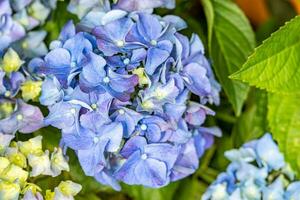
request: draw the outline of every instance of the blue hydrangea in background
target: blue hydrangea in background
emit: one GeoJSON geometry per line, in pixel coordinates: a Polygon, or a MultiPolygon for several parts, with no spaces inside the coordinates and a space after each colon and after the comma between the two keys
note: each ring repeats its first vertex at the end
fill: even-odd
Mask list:
{"type": "Polygon", "coordinates": [[[37,0],[0,0],[0,56],[4,53],[5,49],[14,45],[14,47],[22,56],[31,57],[44,55],[48,52],[46,46],[43,41],[46,36],[46,32],[42,30],[37,30],[36,28],[44,24],[50,13],[52,9],[56,8],[56,0],[49,0],[45,1],[37,0]]]}
{"type": "Polygon", "coordinates": [[[44,77],[40,102],[49,108],[49,114],[44,121],[46,126],[51,125],[61,130],[62,134],[61,144],[65,147],[75,150],[82,168],[87,176],[92,176],[101,183],[112,186],[115,190],[120,190],[119,181],[132,185],[142,185],[155,188],[163,186],[194,173],[199,164],[199,159],[208,148],[212,145],[214,136],[221,136],[220,130],[215,127],[203,127],[206,116],[215,114],[205,104],[219,104],[219,97],[220,87],[214,77],[210,64],[204,55],[204,47],[199,37],[194,34],[190,39],[178,32],[187,26],[183,20],[175,16],[168,16],[162,17],[152,14],[151,10],[156,7],[172,7],[172,1],[143,1],[143,5],[135,1],[118,1],[118,4],[111,4],[107,1],[87,1],[70,1],[69,10],[79,15],[83,19],[75,26],[71,20],[66,24],[57,40],[53,41],[50,45],[50,51],[42,58],[34,58],[28,65],[29,72],[44,77]],[[102,7],[96,7],[97,2],[102,2],[102,7]]]}
{"type": "Polygon", "coordinates": [[[246,143],[239,149],[230,150],[225,153],[226,158],[231,161],[230,165],[227,167],[227,171],[220,174],[215,181],[207,190],[201,199],[206,200],[243,200],[241,199],[257,200],[261,199],[268,200],[274,199],[279,200],[287,200],[300,199],[300,181],[294,181],[295,176],[288,164],[285,162],[283,154],[279,150],[277,145],[270,134],[265,134],[262,138],[246,143]]]}
{"type": "Polygon", "coordinates": [[[36,131],[44,126],[44,117],[38,106],[31,105],[33,101],[37,102],[41,91],[41,78],[29,71],[27,67],[28,61],[32,57],[44,55],[49,51],[44,43],[46,35],[46,31],[42,30],[41,26],[46,22],[52,10],[56,8],[56,0],[49,0],[45,1],[35,0],[1,0],[0,3],[0,133],[4,134],[13,135],[18,132],[25,133],[31,133],[36,131]]]}

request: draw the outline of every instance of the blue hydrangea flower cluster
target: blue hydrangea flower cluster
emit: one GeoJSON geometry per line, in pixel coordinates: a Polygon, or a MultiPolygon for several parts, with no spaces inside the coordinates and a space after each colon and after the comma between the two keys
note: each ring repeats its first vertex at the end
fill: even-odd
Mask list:
{"type": "MultiPolygon", "coordinates": [[[[199,159],[207,148],[212,146],[214,135],[220,136],[219,128],[211,127],[202,127],[207,115],[214,115],[213,111],[204,105],[208,103],[218,104],[220,87],[215,79],[209,63],[204,54],[204,47],[198,36],[194,34],[190,40],[178,32],[187,25],[183,20],[175,16],[160,17],[151,13],[138,3],[126,4],[127,1],[120,1],[112,9],[104,12],[92,10],[76,27],[71,21],[66,24],[57,40],[53,41],[50,45],[51,51],[43,58],[35,58],[29,64],[29,71],[45,77],[42,87],[41,104],[49,107],[49,114],[45,119],[45,125],[51,125],[62,130],[62,143],[67,147],[76,151],[80,163],[86,175],[91,176],[103,184],[109,185],[117,190],[121,189],[117,181],[122,181],[131,185],[135,184],[150,187],[161,187],[191,174],[198,168],[199,159]],[[190,101],[192,95],[195,101],[190,101]]],[[[154,6],[148,1],[142,1],[147,5],[154,6]]]]}
{"type": "Polygon", "coordinates": [[[300,181],[294,181],[294,175],[291,169],[287,163],[285,163],[283,154],[279,150],[278,146],[273,140],[271,134],[265,134],[262,138],[255,140],[243,145],[240,149],[231,150],[226,152],[225,155],[231,162],[227,169],[227,171],[220,174],[217,179],[208,189],[201,199],[206,200],[258,200],[262,199],[267,200],[293,200],[300,199],[300,181]]]}
{"type": "Polygon", "coordinates": [[[46,31],[30,31],[43,24],[49,15],[52,9],[56,8],[56,0],[0,0],[0,55],[3,54],[5,49],[9,47],[13,44],[15,49],[20,50],[19,53],[21,53],[28,57],[31,57],[44,55],[48,52],[46,46],[43,42],[46,35],[46,31]]]}

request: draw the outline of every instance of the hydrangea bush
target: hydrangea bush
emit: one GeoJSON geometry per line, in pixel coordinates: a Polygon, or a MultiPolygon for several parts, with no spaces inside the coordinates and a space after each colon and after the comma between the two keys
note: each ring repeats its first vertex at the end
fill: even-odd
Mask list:
{"type": "Polygon", "coordinates": [[[29,64],[29,70],[34,73],[45,77],[42,87],[40,102],[49,108],[49,114],[45,119],[45,125],[51,125],[61,130],[63,145],[76,151],[80,163],[86,175],[91,176],[103,184],[110,185],[116,190],[120,190],[119,180],[131,185],[143,185],[149,187],[161,187],[192,174],[198,167],[200,158],[206,149],[212,145],[214,135],[220,136],[220,131],[214,127],[203,127],[206,116],[215,114],[206,104],[219,104],[219,93],[220,87],[215,79],[209,63],[204,54],[204,47],[199,37],[194,34],[190,40],[178,31],[185,27],[185,22],[180,18],[173,16],[160,17],[139,8],[132,8],[131,3],[123,9],[121,0],[118,5],[113,5],[111,10],[104,12],[90,11],[97,20],[89,21],[89,16],[79,23],[77,27],[71,21],[66,24],[57,40],[51,42],[50,47],[51,51],[43,58],[35,58],[29,64]],[[196,101],[190,100],[193,95],[196,101]],[[125,11],[139,9],[134,12],[125,11]]]}
{"type": "Polygon", "coordinates": [[[242,199],[257,200],[262,199],[269,200],[273,199],[286,200],[300,199],[300,181],[295,181],[295,175],[288,163],[286,163],[283,155],[280,151],[277,145],[270,134],[266,134],[260,139],[251,141],[245,144],[240,149],[235,149],[225,152],[225,157],[231,161],[231,162],[227,168],[226,172],[221,173],[216,180],[207,190],[201,199],[206,200],[238,200],[242,199]]]}
{"type": "MultiPolygon", "coordinates": [[[[234,1],[228,0],[178,0],[176,9],[174,0],[0,0],[0,199],[11,200],[23,199],[50,200],[95,199],[182,200],[207,199],[218,200],[300,199],[300,188],[297,176],[300,170],[299,143],[300,124],[298,55],[300,18],[296,17],[275,33],[255,51],[256,40],[250,24],[234,1]],[[225,150],[238,147],[243,144],[241,148],[225,152],[225,157],[231,161],[228,167],[224,154],[225,150]],[[245,83],[257,87],[250,89],[245,83]],[[220,174],[227,166],[227,171],[220,174]],[[273,132],[262,136],[266,132],[273,132]]],[[[271,23],[261,28],[256,26],[258,42],[267,35],[265,31],[270,27],[275,30],[271,23]]],[[[242,1],[237,1],[244,8],[242,1]]]]}

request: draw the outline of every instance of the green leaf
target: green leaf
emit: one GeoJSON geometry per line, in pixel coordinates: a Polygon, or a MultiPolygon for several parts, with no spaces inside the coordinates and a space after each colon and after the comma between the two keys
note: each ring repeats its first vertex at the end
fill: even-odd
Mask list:
{"type": "Polygon", "coordinates": [[[213,63],[212,64],[219,80],[232,105],[236,115],[240,114],[244,102],[247,97],[249,87],[243,83],[238,81],[229,79],[228,76],[239,70],[252,52],[255,46],[255,37],[250,25],[246,17],[236,4],[229,0],[202,0],[202,2],[206,16],[208,25],[208,33],[209,53],[213,63]]]}
{"type": "Polygon", "coordinates": [[[224,155],[225,152],[234,148],[232,139],[228,133],[224,132],[223,133],[222,138],[215,138],[215,144],[217,147],[214,157],[211,161],[210,166],[214,169],[218,170],[219,171],[225,171],[229,163],[229,161],[224,155]]]}
{"type": "Polygon", "coordinates": [[[300,149],[300,105],[299,103],[300,95],[291,95],[273,94],[269,94],[268,115],[268,119],[270,127],[274,137],[278,143],[281,150],[284,154],[286,159],[291,165],[293,169],[300,173],[300,153],[299,155],[300,149]]]}
{"type": "Polygon", "coordinates": [[[241,80],[259,88],[264,89],[270,92],[287,93],[295,93],[300,91],[300,72],[299,68],[300,58],[299,54],[300,50],[300,15],[289,22],[269,38],[263,42],[263,44],[256,49],[253,55],[249,57],[248,61],[246,62],[241,70],[231,75],[231,78],[241,80]]]}
{"type": "Polygon", "coordinates": [[[79,196],[76,196],[76,200],[101,200],[101,198],[96,195],[92,193],[82,196],[77,195],[79,196]]]}
{"type": "Polygon", "coordinates": [[[50,42],[57,39],[63,27],[67,22],[69,20],[73,20],[75,24],[78,20],[77,16],[74,15],[69,12],[67,12],[68,1],[58,1],[57,3],[57,7],[52,13],[49,20],[47,22],[44,26],[44,28],[48,33],[46,40],[47,44],[50,44],[50,42]]]}
{"type": "Polygon", "coordinates": [[[197,200],[201,199],[201,197],[206,190],[208,186],[207,184],[202,182],[195,178],[190,178],[187,178],[181,181],[180,182],[178,189],[176,191],[176,196],[175,194],[173,200],[197,200]]]}
{"type": "Polygon", "coordinates": [[[249,105],[247,105],[246,109],[238,119],[233,128],[232,135],[234,146],[235,148],[239,148],[242,144],[252,139],[256,139],[264,134],[267,130],[267,107],[268,103],[267,92],[257,89],[253,89],[249,94],[249,105]]]}
{"type": "Polygon", "coordinates": [[[123,184],[122,187],[122,191],[126,192],[127,194],[135,200],[173,200],[174,193],[176,190],[178,186],[179,182],[174,182],[166,186],[158,189],[148,188],[141,186],[131,186],[123,184]]]}

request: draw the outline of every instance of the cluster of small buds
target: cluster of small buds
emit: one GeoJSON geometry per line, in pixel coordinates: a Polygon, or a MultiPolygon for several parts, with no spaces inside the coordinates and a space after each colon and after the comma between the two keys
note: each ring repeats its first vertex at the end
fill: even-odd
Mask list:
{"type": "Polygon", "coordinates": [[[43,24],[48,17],[52,9],[56,8],[56,0],[0,0],[0,56],[4,53],[5,49],[13,45],[15,49],[17,49],[19,53],[22,53],[22,56],[29,57],[44,55],[47,53],[47,48],[43,41],[46,36],[46,32],[42,30],[37,30],[31,31],[35,28],[43,24]]]}
{"type": "Polygon", "coordinates": [[[45,119],[45,126],[51,125],[62,131],[62,144],[76,151],[80,163],[86,175],[95,177],[97,181],[119,190],[118,180],[131,185],[137,184],[155,188],[161,187],[192,174],[198,167],[200,158],[206,149],[212,145],[215,136],[221,136],[220,130],[215,127],[203,127],[206,117],[215,113],[205,105],[219,103],[220,86],[215,79],[210,64],[204,55],[204,47],[199,37],[193,33],[191,40],[178,32],[187,26],[182,19],[176,16],[168,16],[162,17],[152,14],[149,9],[159,6],[169,7],[171,0],[154,1],[119,1],[115,4],[110,5],[108,1],[99,1],[108,6],[100,10],[94,9],[84,15],[80,23],[76,26],[71,21],[66,24],[57,40],[53,41],[50,45],[51,50],[45,57],[32,59],[28,66],[30,72],[44,78],[40,100],[41,104],[49,107],[49,114],[45,119]]]}
{"type": "Polygon", "coordinates": [[[43,120],[44,118],[39,108],[35,106],[26,103],[23,101],[37,100],[40,94],[42,82],[34,79],[24,70],[22,66],[24,62],[15,51],[11,48],[9,48],[0,60],[0,128],[0,132],[7,134],[14,134],[18,131],[25,133],[30,133],[35,131],[43,127],[43,120]]]}
{"type": "MultiPolygon", "coordinates": [[[[30,200],[42,200],[43,198],[41,194],[41,188],[33,183],[28,182],[30,177],[35,177],[43,175],[55,177],[61,174],[62,171],[69,171],[69,165],[60,148],[55,148],[50,157],[48,150],[43,151],[42,144],[42,136],[38,136],[23,142],[19,141],[18,142],[12,141],[14,136],[0,133],[0,199],[11,200],[19,199],[30,200]]],[[[60,196],[67,196],[67,199],[72,199],[81,189],[80,185],[67,181],[68,182],[63,182],[57,187],[53,193],[46,192],[46,197],[51,193],[51,198],[47,197],[46,199],[57,200],[61,200],[60,196]]]]}
{"type": "Polygon", "coordinates": [[[295,200],[300,199],[300,181],[295,181],[295,176],[289,165],[284,161],[284,157],[277,145],[273,140],[271,134],[265,134],[262,138],[255,140],[243,145],[240,149],[231,150],[226,152],[225,155],[231,162],[227,169],[227,171],[220,174],[214,183],[209,187],[204,195],[203,194],[202,200],[261,200],[259,199],[268,200],[295,200]]]}

